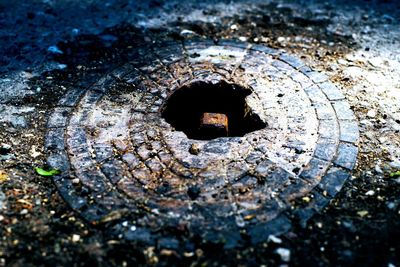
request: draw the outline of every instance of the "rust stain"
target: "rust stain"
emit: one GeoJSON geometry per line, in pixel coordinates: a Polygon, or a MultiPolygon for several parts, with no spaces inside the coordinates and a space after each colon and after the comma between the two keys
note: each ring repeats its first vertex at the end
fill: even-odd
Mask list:
{"type": "Polygon", "coordinates": [[[228,136],[228,118],[225,114],[217,113],[205,113],[201,116],[200,123],[200,131],[204,134],[202,135],[213,136],[228,136]]]}

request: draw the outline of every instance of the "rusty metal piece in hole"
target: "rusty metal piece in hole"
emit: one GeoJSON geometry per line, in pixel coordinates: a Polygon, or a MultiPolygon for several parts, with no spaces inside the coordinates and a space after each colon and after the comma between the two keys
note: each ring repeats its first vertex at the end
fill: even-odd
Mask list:
{"type": "Polygon", "coordinates": [[[200,127],[199,129],[201,134],[203,138],[211,138],[209,139],[220,137],[224,137],[228,136],[228,118],[225,114],[217,113],[203,113],[203,114],[200,119],[200,127]]]}

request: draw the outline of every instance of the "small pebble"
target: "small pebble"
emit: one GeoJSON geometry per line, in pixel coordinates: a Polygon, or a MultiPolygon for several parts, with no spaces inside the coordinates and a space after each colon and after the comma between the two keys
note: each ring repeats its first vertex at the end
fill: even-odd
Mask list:
{"type": "Polygon", "coordinates": [[[287,262],[291,261],[290,260],[290,254],[291,254],[289,249],[283,248],[278,248],[275,252],[280,256],[282,261],[287,262]]]}
{"type": "Polygon", "coordinates": [[[194,252],[184,252],[183,256],[184,255],[186,257],[193,257],[194,256],[194,252]]]}
{"type": "Polygon", "coordinates": [[[47,48],[48,52],[50,52],[56,54],[64,54],[63,51],[62,51],[56,46],[50,46],[49,48],[48,46],[48,50],[47,48]]]}
{"type": "Polygon", "coordinates": [[[268,241],[270,241],[277,244],[281,244],[282,242],[283,241],[279,238],[273,235],[269,235],[268,237],[268,241]]]}
{"type": "Polygon", "coordinates": [[[372,109],[367,112],[367,116],[370,118],[375,118],[376,116],[376,111],[373,109],[372,109]]]}
{"type": "Polygon", "coordinates": [[[285,42],[286,38],[285,40],[285,37],[279,37],[278,36],[277,41],[281,43],[284,42],[285,42]]]}
{"type": "Polygon", "coordinates": [[[180,34],[182,36],[195,35],[196,33],[195,32],[190,30],[185,29],[181,31],[180,34]]]}
{"type": "Polygon", "coordinates": [[[20,214],[23,215],[28,214],[28,210],[26,209],[22,209],[24,210],[21,210],[20,214]]]}
{"type": "Polygon", "coordinates": [[[198,155],[200,152],[200,148],[198,144],[192,144],[189,149],[189,153],[191,153],[193,155],[198,155]]]}
{"type": "Polygon", "coordinates": [[[366,192],[365,195],[370,196],[372,196],[376,193],[372,190],[370,190],[366,192]]]}
{"type": "Polygon", "coordinates": [[[72,236],[72,242],[78,242],[80,239],[80,235],[74,234],[72,236]]]}
{"type": "Polygon", "coordinates": [[[357,214],[361,217],[366,217],[364,216],[368,215],[369,212],[364,210],[365,211],[358,211],[357,214]]]}

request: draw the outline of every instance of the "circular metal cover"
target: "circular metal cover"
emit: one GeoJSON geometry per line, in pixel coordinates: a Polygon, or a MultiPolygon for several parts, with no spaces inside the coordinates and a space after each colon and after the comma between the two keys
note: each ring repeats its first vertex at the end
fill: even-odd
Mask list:
{"type": "Polygon", "coordinates": [[[62,171],[61,175],[54,177],[54,181],[66,202],[89,222],[96,224],[111,222],[117,233],[130,240],[150,241],[157,238],[157,234],[199,236],[207,240],[220,239],[228,246],[237,246],[242,238],[248,238],[255,243],[266,240],[270,234],[278,234],[289,230],[294,220],[306,221],[310,216],[324,207],[339,191],[355,164],[357,152],[358,127],[353,113],[341,93],[324,74],[312,70],[296,57],[264,46],[223,40],[217,44],[206,40],[192,40],[180,45],[176,43],[164,43],[138,57],[128,58],[127,62],[109,73],[85,90],[71,90],[63,97],[49,118],[46,145],[49,165],[62,171]],[[173,91],[197,81],[212,83],[225,82],[240,85],[253,91],[246,99],[247,105],[267,124],[266,128],[249,133],[242,137],[217,138],[210,140],[191,140],[182,132],[177,131],[161,117],[160,109],[173,91]],[[190,153],[194,144],[199,153],[190,153]]]}

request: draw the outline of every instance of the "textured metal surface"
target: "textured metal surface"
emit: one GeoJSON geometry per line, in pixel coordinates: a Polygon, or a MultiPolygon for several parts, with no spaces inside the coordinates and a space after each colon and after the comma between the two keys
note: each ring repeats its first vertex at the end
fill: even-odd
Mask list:
{"type": "Polygon", "coordinates": [[[294,219],[306,220],[326,205],[339,191],[355,164],[357,154],[358,126],[352,111],[339,90],[321,73],[311,70],[298,58],[267,47],[227,41],[216,43],[203,41],[185,41],[183,46],[179,43],[160,44],[146,54],[146,58],[133,58],[84,90],[69,91],[49,117],[46,144],[49,165],[63,171],[62,175],[54,177],[54,181],[65,200],[89,222],[96,223],[115,220],[118,231],[128,239],[156,238],[155,232],[177,229],[175,234],[196,233],[204,237],[218,235],[234,247],[243,236],[248,236],[255,243],[265,240],[269,234],[277,234],[289,230],[294,219]],[[174,130],[160,115],[160,109],[169,95],[176,89],[196,81],[215,83],[225,81],[249,88],[253,91],[246,99],[247,105],[267,124],[267,128],[243,136],[200,141],[188,139],[185,134],[174,130]],[[117,218],[134,218],[130,223],[134,228],[119,227],[117,218]],[[293,200],[307,198],[302,207],[294,209],[293,200]]]}

